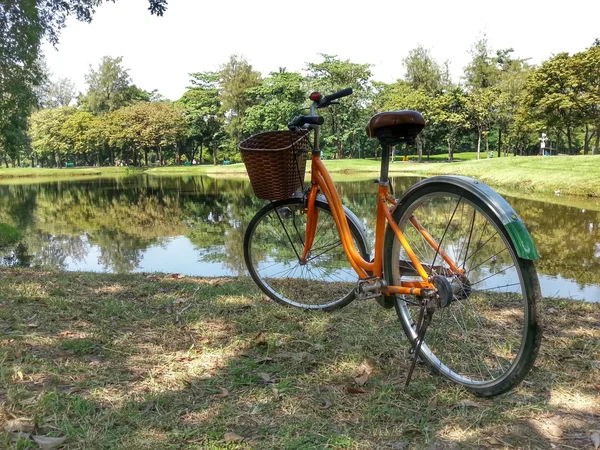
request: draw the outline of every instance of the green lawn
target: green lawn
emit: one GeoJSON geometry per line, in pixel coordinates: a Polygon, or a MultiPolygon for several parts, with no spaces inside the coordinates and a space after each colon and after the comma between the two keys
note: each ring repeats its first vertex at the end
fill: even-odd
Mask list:
{"type": "MultiPolygon", "coordinates": [[[[474,177],[506,192],[538,193],[550,195],[558,194],[564,196],[600,197],[600,156],[515,157],[487,158],[479,160],[474,159],[475,152],[457,154],[457,159],[464,158],[464,160],[451,163],[445,162],[446,155],[438,155],[431,161],[420,164],[413,161],[406,162],[396,161],[390,165],[390,173],[425,176],[445,174],[454,174],[474,177]]],[[[145,169],[116,167],[69,169],[0,169],[0,178],[7,177],[90,176],[125,174],[142,170],[153,175],[205,175],[226,177],[235,176],[246,176],[245,168],[242,163],[228,165],[176,166],[145,169]]],[[[326,160],[325,164],[330,172],[336,174],[375,174],[379,171],[380,161],[373,159],[345,159],[343,160],[326,160]]],[[[307,173],[311,170],[308,162],[307,173]]]]}
{"type": "Polygon", "coordinates": [[[250,280],[228,278],[208,279],[155,274],[112,275],[0,269],[0,449],[35,449],[32,434],[64,439],[64,449],[276,449],[469,449],[492,448],[546,449],[560,448],[593,449],[590,437],[598,427],[598,372],[600,304],[553,299],[543,304],[545,336],[535,368],[517,390],[492,400],[476,398],[418,365],[409,388],[403,387],[410,360],[409,347],[393,311],[381,309],[374,301],[356,302],[334,313],[305,312],[280,306],[262,296],[250,280]]]}

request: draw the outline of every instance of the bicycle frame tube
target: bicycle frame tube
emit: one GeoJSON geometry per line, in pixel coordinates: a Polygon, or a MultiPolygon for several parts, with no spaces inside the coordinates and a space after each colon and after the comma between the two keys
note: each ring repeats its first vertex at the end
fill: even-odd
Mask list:
{"type": "MultiPolygon", "coordinates": [[[[401,282],[401,286],[389,286],[381,291],[388,294],[421,295],[421,289],[435,289],[427,273],[392,217],[388,204],[395,205],[395,200],[389,195],[387,179],[387,169],[382,169],[382,180],[379,184],[377,199],[377,211],[375,233],[374,259],[370,262],[365,260],[359,253],[353,240],[340,197],[331,178],[320,157],[319,136],[319,126],[314,126],[314,149],[312,153],[311,180],[311,188],[308,196],[306,213],[307,221],[305,241],[301,261],[306,261],[309,252],[313,244],[317,226],[318,210],[315,206],[315,202],[319,189],[327,200],[347,258],[360,279],[364,279],[374,276],[382,279],[383,240],[387,221],[405,250],[415,269],[423,281],[411,281],[401,282]]],[[[464,273],[447,255],[415,218],[411,217],[410,221],[426,240],[440,255],[456,273],[464,273]]],[[[316,105],[314,102],[311,106],[311,115],[316,115],[316,105]]]]}
{"type": "MultiPolygon", "coordinates": [[[[410,295],[420,295],[423,288],[434,289],[433,284],[428,281],[428,275],[401,231],[393,220],[388,203],[393,200],[389,195],[387,184],[380,184],[378,189],[377,204],[377,215],[375,231],[375,243],[374,260],[370,262],[363,259],[359,253],[352,239],[351,233],[345,216],[341,200],[332,180],[321,160],[319,151],[314,151],[312,157],[311,184],[312,184],[308,199],[307,212],[307,232],[303,254],[303,258],[306,258],[314,239],[318,212],[314,206],[314,200],[320,189],[327,199],[345,252],[348,260],[360,278],[364,279],[371,276],[382,277],[383,242],[386,221],[389,223],[423,281],[402,282],[402,286],[390,286],[384,289],[384,293],[390,293],[410,295]]],[[[426,232],[421,226],[419,230],[426,232]]],[[[437,245],[434,241],[435,249],[437,245]]]]}

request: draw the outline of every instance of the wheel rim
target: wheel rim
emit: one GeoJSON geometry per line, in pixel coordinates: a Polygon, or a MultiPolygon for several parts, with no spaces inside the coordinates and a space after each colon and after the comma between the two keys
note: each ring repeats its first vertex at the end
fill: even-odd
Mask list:
{"type": "Polygon", "coordinates": [[[252,230],[248,248],[251,265],[250,269],[260,281],[261,286],[272,298],[290,305],[307,309],[326,309],[348,300],[353,294],[357,276],[346,258],[333,217],[327,210],[319,207],[319,217],[313,246],[305,264],[301,264],[299,259],[304,247],[306,216],[302,203],[282,205],[271,209],[268,213],[264,214],[252,230]]]}
{"type": "MultiPolygon", "coordinates": [[[[399,225],[420,261],[426,263],[429,275],[448,274],[449,265],[425,240],[409,220],[412,214],[464,271],[470,285],[453,277],[447,277],[455,288],[454,300],[447,307],[436,310],[420,354],[435,369],[455,381],[470,387],[482,387],[499,383],[510,375],[522,357],[528,332],[529,314],[527,303],[528,290],[516,254],[502,231],[484,210],[468,199],[452,193],[432,193],[418,199],[408,207],[399,221],[399,225]]],[[[416,337],[415,325],[418,315],[418,307],[412,306],[410,298],[398,298],[397,305],[400,317],[411,341],[416,337]]],[[[392,255],[397,255],[400,261],[409,259],[396,238],[392,255]]],[[[392,267],[393,279],[399,282],[401,275],[397,264],[392,267]]],[[[402,280],[412,279],[405,276],[402,280]]]]}

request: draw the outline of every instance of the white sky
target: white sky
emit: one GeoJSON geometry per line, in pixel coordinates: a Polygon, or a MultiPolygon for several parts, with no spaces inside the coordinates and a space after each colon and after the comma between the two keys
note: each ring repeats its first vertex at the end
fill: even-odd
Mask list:
{"type": "Polygon", "coordinates": [[[371,63],[375,80],[391,82],[403,76],[401,61],[409,50],[420,44],[428,48],[439,62],[449,60],[452,74],[456,82],[470,58],[469,51],[475,41],[485,33],[493,49],[513,47],[518,57],[529,57],[536,64],[563,50],[572,53],[587,49],[600,34],[600,2],[596,0],[545,1],[533,0],[454,0],[394,1],[386,0],[367,2],[332,0],[297,2],[278,0],[169,0],[168,9],[163,17],[150,16],[147,0],[119,0],[116,4],[106,3],[97,10],[91,25],[69,19],[57,49],[45,44],[44,50],[54,81],[59,77],[70,77],[81,92],[86,90],[84,79],[90,64],[96,69],[103,55],[122,56],[134,83],[139,87],[148,90],[156,89],[171,100],[179,99],[189,82],[188,73],[215,70],[234,53],[244,55],[254,67],[265,75],[283,66],[292,71],[302,71],[308,62],[320,62],[319,53],[333,54],[356,63],[371,63]]]}

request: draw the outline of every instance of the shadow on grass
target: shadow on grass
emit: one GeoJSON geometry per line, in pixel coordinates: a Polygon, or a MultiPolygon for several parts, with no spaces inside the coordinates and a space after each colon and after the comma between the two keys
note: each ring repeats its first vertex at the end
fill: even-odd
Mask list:
{"type": "MultiPolygon", "coordinates": [[[[0,422],[16,418],[31,418],[40,434],[56,433],[68,437],[64,448],[199,449],[242,448],[286,449],[357,448],[592,448],[590,433],[598,424],[598,395],[599,305],[554,301],[546,320],[546,337],[535,369],[521,387],[507,395],[491,400],[478,399],[419,366],[409,388],[403,388],[409,361],[408,346],[393,312],[369,302],[357,302],[338,312],[326,314],[287,309],[263,298],[249,280],[174,278],[163,276],[129,275],[124,276],[18,270],[0,271],[0,422]],[[373,372],[359,394],[355,378],[365,360],[373,372]]],[[[12,444],[7,434],[0,440],[9,448],[35,448],[30,440],[12,444]]]]}

